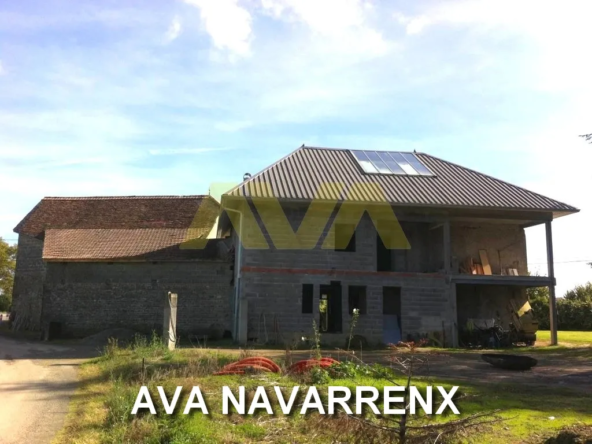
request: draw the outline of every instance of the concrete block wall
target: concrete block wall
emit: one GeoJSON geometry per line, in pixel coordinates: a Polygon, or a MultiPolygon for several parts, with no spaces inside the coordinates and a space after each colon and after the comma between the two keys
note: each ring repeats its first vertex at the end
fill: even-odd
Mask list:
{"type": "Polygon", "coordinates": [[[26,235],[19,235],[17,257],[13,290],[13,310],[16,314],[15,323],[15,328],[37,331],[41,329],[42,296],[43,288],[43,284],[45,277],[45,264],[42,259],[43,245],[43,241],[34,237],[26,235]]]}
{"type": "MultiPolygon", "coordinates": [[[[243,265],[264,267],[274,263],[274,267],[321,269],[377,271],[377,232],[373,222],[366,213],[360,220],[345,221],[353,224],[358,223],[356,230],[356,247],[355,252],[336,251],[332,248],[323,248],[325,240],[333,234],[329,231],[333,224],[336,210],[329,220],[317,217],[316,222],[324,230],[308,235],[299,233],[299,238],[312,245],[316,244],[315,249],[286,249],[278,247],[278,243],[285,242],[290,239],[291,235],[270,235],[266,227],[284,217],[288,220],[292,230],[296,232],[299,228],[307,210],[306,206],[298,205],[290,205],[283,208],[284,216],[269,211],[261,217],[259,213],[255,213],[257,225],[256,230],[261,230],[269,248],[258,249],[245,248],[244,253],[243,265]]],[[[438,272],[444,269],[442,228],[430,229],[430,223],[401,222],[402,227],[411,246],[405,253],[406,263],[403,270],[392,270],[395,271],[426,272],[438,272]]],[[[245,228],[245,233],[249,233],[256,228],[249,230],[245,228]]],[[[392,250],[394,256],[401,251],[392,250]]]]}
{"type": "MultiPolygon", "coordinates": [[[[263,232],[269,245],[269,249],[243,249],[243,266],[257,266],[264,267],[269,266],[290,268],[294,267],[314,269],[336,269],[345,270],[350,269],[376,271],[376,232],[371,220],[367,216],[362,218],[356,230],[356,252],[335,251],[334,249],[323,249],[322,245],[330,226],[326,220],[319,219],[318,223],[326,226],[321,238],[312,239],[313,242],[318,239],[317,247],[309,250],[301,249],[277,249],[269,233],[263,232]]],[[[304,210],[292,210],[288,215],[288,219],[292,225],[293,229],[297,228],[304,214],[304,210]]]]}
{"type": "Polygon", "coordinates": [[[64,333],[74,336],[85,336],[107,328],[122,327],[148,332],[156,329],[159,333],[162,329],[165,295],[170,291],[178,294],[178,334],[205,334],[214,323],[222,331],[231,329],[231,310],[230,306],[233,288],[230,284],[231,272],[226,262],[168,262],[160,263],[48,263],[43,296],[43,322],[62,321],[64,333]]]}
{"type": "Polygon", "coordinates": [[[458,322],[460,327],[465,326],[468,318],[495,318],[504,328],[508,328],[512,318],[510,307],[510,302],[513,298],[520,306],[528,300],[525,288],[497,285],[481,286],[471,285],[457,285],[458,322]]]}
{"type": "MultiPolygon", "coordinates": [[[[246,271],[242,277],[240,293],[244,303],[248,303],[248,336],[263,341],[270,339],[275,340],[274,324],[279,326],[279,334],[284,342],[292,342],[304,336],[312,337],[312,320],[319,322],[320,285],[328,285],[333,281],[340,281],[342,286],[342,333],[325,333],[322,340],[343,347],[349,332],[351,316],[348,311],[348,286],[353,285],[366,285],[367,313],[360,316],[355,333],[362,335],[374,344],[383,342],[383,286],[401,287],[401,312],[402,336],[445,332],[447,339],[451,340],[456,317],[456,306],[451,300],[450,287],[443,274],[422,274],[426,271],[437,272],[443,268],[442,230],[429,230],[430,224],[402,223],[412,248],[407,255],[408,273],[377,273],[377,233],[373,222],[366,213],[361,219],[356,230],[356,252],[344,252],[321,248],[332,224],[334,215],[329,221],[319,219],[319,223],[325,227],[314,249],[277,249],[270,235],[262,229],[270,249],[243,249],[243,266],[246,271]],[[302,284],[314,284],[313,314],[302,314],[302,284]],[[265,335],[263,318],[267,329],[267,339],[265,335]],[[314,272],[305,275],[307,269],[314,272]],[[349,271],[363,272],[357,274],[349,271]]],[[[306,211],[305,207],[290,204],[283,209],[293,231],[298,229],[306,211]]],[[[266,214],[265,222],[274,221],[273,215],[266,214]]],[[[257,215],[258,224],[262,228],[261,218],[257,215]]]]}
{"type": "Polygon", "coordinates": [[[528,267],[527,268],[526,236],[523,228],[516,224],[470,224],[452,223],[451,228],[451,244],[452,254],[461,264],[469,255],[475,261],[480,263],[479,250],[486,249],[493,274],[501,274],[501,267],[507,267],[517,268],[520,275],[527,275],[528,267]]]}
{"type": "Polygon", "coordinates": [[[402,336],[440,332],[445,329],[447,338],[451,338],[455,313],[451,313],[450,292],[444,276],[398,275],[370,275],[354,276],[283,273],[245,273],[242,280],[241,293],[244,303],[248,303],[249,318],[248,323],[249,337],[262,341],[266,339],[261,316],[264,312],[267,329],[267,339],[275,340],[274,324],[279,326],[279,339],[286,343],[292,343],[303,336],[312,337],[312,325],[313,319],[319,324],[320,285],[328,285],[333,281],[340,281],[342,288],[342,333],[323,333],[323,342],[343,347],[349,334],[351,318],[348,305],[348,297],[349,285],[366,286],[366,314],[360,315],[354,334],[364,335],[368,341],[374,344],[383,343],[383,286],[401,287],[401,312],[402,336]],[[313,314],[302,314],[302,284],[314,284],[313,314]]]}

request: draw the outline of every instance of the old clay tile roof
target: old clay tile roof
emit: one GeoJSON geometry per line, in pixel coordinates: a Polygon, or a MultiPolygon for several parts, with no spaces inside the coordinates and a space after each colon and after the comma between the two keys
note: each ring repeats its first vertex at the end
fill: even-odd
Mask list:
{"type": "MultiPolygon", "coordinates": [[[[226,194],[225,199],[234,196],[304,200],[312,200],[321,184],[343,184],[347,191],[353,184],[366,183],[377,183],[384,193],[384,197],[377,194],[359,195],[348,195],[346,199],[357,201],[383,201],[385,196],[391,205],[454,208],[545,211],[554,213],[555,217],[580,211],[574,207],[495,178],[424,153],[416,153],[417,158],[435,174],[431,176],[424,176],[365,174],[349,149],[343,149],[308,147],[304,145],[241,184],[226,194]]],[[[334,189],[328,191],[322,198],[333,200],[343,200],[345,196],[334,189]]]]}
{"type": "Polygon", "coordinates": [[[150,260],[154,261],[171,259],[180,260],[205,259],[215,260],[221,258],[221,252],[217,247],[218,243],[224,241],[216,239],[209,240],[203,249],[189,248],[182,248],[179,244],[198,238],[205,239],[210,230],[202,229],[170,228],[141,228],[139,229],[48,229],[45,233],[43,253],[43,259],[47,261],[98,261],[139,260],[143,261],[150,260]]]}
{"type": "Polygon", "coordinates": [[[42,238],[47,229],[146,229],[155,228],[168,229],[199,228],[208,231],[212,228],[219,213],[220,206],[212,197],[201,195],[193,196],[136,196],[114,197],[47,197],[41,200],[15,228],[14,232],[42,238]],[[199,214],[199,220],[195,219],[198,208],[204,206],[199,214]]]}

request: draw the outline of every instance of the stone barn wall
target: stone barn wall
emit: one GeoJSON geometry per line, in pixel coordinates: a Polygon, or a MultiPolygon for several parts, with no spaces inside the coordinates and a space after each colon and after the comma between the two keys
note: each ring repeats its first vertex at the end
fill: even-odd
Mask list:
{"type": "Polygon", "coordinates": [[[19,235],[17,257],[13,290],[13,302],[12,309],[16,315],[14,329],[23,329],[36,331],[41,329],[42,296],[45,273],[45,264],[42,259],[43,241],[34,237],[23,234],[19,235]]]}
{"type": "Polygon", "coordinates": [[[79,337],[88,335],[107,328],[124,327],[148,333],[153,330],[162,331],[165,296],[170,291],[178,294],[178,334],[206,334],[212,325],[217,325],[221,332],[231,329],[231,311],[230,306],[233,288],[230,284],[232,274],[226,261],[191,262],[65,263],[48,263],[43,296],[43,322],[56,321],[62,322],[63,332],[67,335],[79,337]]]}

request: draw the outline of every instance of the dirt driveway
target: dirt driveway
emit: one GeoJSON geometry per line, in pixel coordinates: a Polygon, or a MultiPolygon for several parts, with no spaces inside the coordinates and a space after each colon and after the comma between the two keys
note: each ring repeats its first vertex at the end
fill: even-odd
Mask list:
{"type": "MultiPolygon", "coordinates": [[[[418,369],[415,375],[473,383],[503,383],[520,384],[544,387],[548,389],[561,388],[568,388],[592,395],[592,347],[581,347],[543,350],[513,350],[508,353],[525,354],[536,358],[539,363],[532,370],[521,372],[498,369],[483,361],[481,357],[481,352],[445,351],[419,349],[418,356],[425,359],[427,364],[418,369]]],[[[363,353],[363,360],[367,363],[380,363],[388,365],[390,361],[390,351],[368,351],[363,353]]],[[[260,350],[259,354],[278,359],[284,355],[284,351],[278,350],[260,350]]],[[[311,356],[310,351],[298,351],[293,353],[293,359],[305,359],[311,356]]],[[[326,350],[322,354],[340,359],[339,352],[326,350]]]]}
{"type": "Polygon", "coordinates": [[[58,346],[42,343],[11,339],[0,336],[0,444],[25,443],[34,444],[49,443],[61,428],[68,410],[69,401],[76,388],[77,382],[77,365],[95,353],[90,348],[58,346]]]}
{"type": "Polygon", "coordinates": [[[535,386],[543,386],[548,389],[559,388],[569,388],[582,392],[592,393],[592,349],[579,349],[524,353],[537,359],[539,364],[528,371],[520,372],[498,369],[483,361],[479,353],[464,353],[460,352],[448,353],[430,353],[429,360],[429,368],[421,371],[430,376],[477,382],[498,383],[516,383],[535,386]]]}

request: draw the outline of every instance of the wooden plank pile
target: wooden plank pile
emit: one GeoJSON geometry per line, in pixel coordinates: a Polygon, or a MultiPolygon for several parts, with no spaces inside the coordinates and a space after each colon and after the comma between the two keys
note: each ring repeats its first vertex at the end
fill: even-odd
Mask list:
{"type": "MultiPolygon", "coordinates": [[[[467,257],[463,263],[459,265],[460,272],[464,274],[481,275],[493,275],[491,265],[489,261],[488,255],[486,250],[480,248],[479,253],[480,262],[475,262],[472,257],[467,257]]],[[[501,267],[501,275],[515,276],[519,276],[519,273],[517,269],[512,267],[501,267]]]]}

